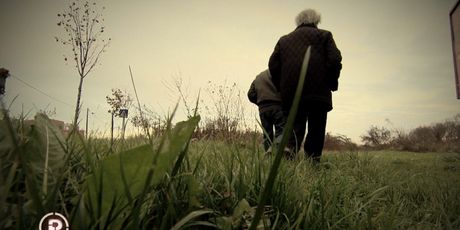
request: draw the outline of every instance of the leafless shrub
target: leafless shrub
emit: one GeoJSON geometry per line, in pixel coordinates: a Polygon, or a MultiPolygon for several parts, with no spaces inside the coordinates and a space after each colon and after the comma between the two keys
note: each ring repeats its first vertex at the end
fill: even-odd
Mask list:
{"type": "Polygon", "coordinates": [[[393,149],[403,151],[411,151],[413,144],[413,140],[409,137],[411,136],[404,131],[405,130],[400,129],[396,129],[392,131],[392,139],[390,145],[393,149]]]}
{"type": "Polygon", "coordinates": [[[365,146],[368,147],[376,149],[382,149],[387,148],[389,144],[391,141],[391,131],[388,129],[384,127],[371,126],[370,128],[365,135],[361,136],[361,138],[365,146]]]}
{"type": "Polygon", "coordinates": [[[139,134],[143,131],[147,130],[152,131],[150,135],[156,136],[160,136],[166,128],[167,120],[168,119],[163,119],[146,106],[144,104],[141,110],[137,109],[135,110],[134,114],[131,119],[131,124],[132,122],[133,126],[137,128],[139,134]],[[140,114],[142,111],[142,115],[140,114]]]}
{"type": "Polygon", "coordinates": [[[209,81],[208,83],[208,87],[205,92],[208,95],[204,98],[211,100],[206,102],[205,99],[200,100],[204,106],[204,111],[207,116],[202,116],[203,120],[200,130],[199,128],[200,135],[205,137],[223,139],[229,141],[234,141],[241,138],[246,135],[251,135],[251,131],[247,127],[245,119],[245,111],[243,105],[243,99],[242,94],[236,83],[228,85],[226,81],[222,84],[216,84],[209,81]]]}
{"type": "Polygon", "coordinates": [[[392,149],[405,151],[422,152],[455,152],[460,153],[460,113],[453,118],[443,122],[439,122],[431,125],[420,126],[408,132],[404,132],[403,130],[390,130],[384,127],[380,127],[373,126],[368,130],[367,134],[361,137],[366,147],[377,149],[392,149]]]}
{"type": "Polygon", "coordinates": [[[248,128],[245,116],[245,112],[243,104],[244,99],[241,92],[236,83],[227,84],[227,80],[221,84],[208,81],[206,88],[204,88],[203,93],[198,92],[196,93],[191,92],[184,81],[181,74],[172,77],[170,82],[165,82],[164,86],[179,96],[181,103],[184,107],[185,115],[190,118],[194,114],[200,114],[201,120],[193,136],[195,138],[202,139],[202,138],[223,140],[232,142],[238,139],[243,139],[255,136],[254,131],[248,128]],[[190,95],[196,95],[200,98],[190,98],[190,95]],[[195,104],[198,99],[199,101],[198,105],[195,104]]]}
{"type": "Polygon", "coordinates": [[[353,151],[358,149],[358,145],[345,135],[339,134],[334,135],[328,132],[325,137],[324,149],[328,150],[337,151],[353,151]]]}

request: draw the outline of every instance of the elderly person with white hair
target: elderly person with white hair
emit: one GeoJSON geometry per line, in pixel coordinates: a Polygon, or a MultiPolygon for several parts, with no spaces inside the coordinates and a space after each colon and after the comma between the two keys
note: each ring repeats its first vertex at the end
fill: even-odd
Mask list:
{"type": "Polygon", "coordinates": [[[332,110],[332,91],[338,90],[338,80],[342,66],[341,63],[342,58],[339,50],[336,46],[331,32],[318,28],[321,18],[320,14],[310,8],[299,13],[295,20],[297,26],[295,30],[279,39],[271,56],[269,62],[269,70],[272,76],[272,81],[281,94],[283,109],[287,115],[292,104],[301,69],[301,67],[307,47],[311,46],[311,53],[310,60],[304,86],[298,111],[294,125],[294,134],[291,138],[288,145],[291,149],[295,149],[294,154],[299,151],[306,131],[306,124],[308,121],[308,130],[304,145],[304,149],[306,156],[312,159],[314,163],[318,163],[322,154],[324,143],[327,117],[327,113],[332,110]]]}

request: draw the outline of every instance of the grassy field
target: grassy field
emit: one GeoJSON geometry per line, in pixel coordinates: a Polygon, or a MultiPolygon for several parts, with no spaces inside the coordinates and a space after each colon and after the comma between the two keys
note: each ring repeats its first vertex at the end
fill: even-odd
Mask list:
{"type": "MultiPolygon", "coordinates": [[[[257,138],[242,140],[233,143],[213,140],[189,140],[199,119],[193,118],[186,122],[182,122],[166,130],[162,137],[151,140],[137,138],[118,143],[113,153],[109,152],[109,141],[104,139],[65,139],[55,132],[46,117],[37,115],[34,127],[25,127],[12,121],[12,128],[3,120],[0,135],[1,170],[0,179],[0,229],[35,229],[44,214],[54,211],[64,214],[74,229],[247,229],[251,224],[274,158],[264,155],[257,138]],[[10,133],[2,131],[10,129],[10,133]]],[[[293,161],[283,159],[264,210],[258,229],[460,229],[460,153],[420,153],[381,151],[367,152],[325,152],[320,166],[312,165],[300,155],[293,161]]]]}
{"type": "MultiPolygon", "coordinates": [[[[290,228],[311,229],[329,229],[396,228],[406,229],[411,228],[434,229],[439,228],[456,229],[460,228],[460,155],[453,153],[418,153],[377,151],[375,152],[326,152],[319,167],[313,166],[301,157],[295,161],[283,161],[270,200],[270,209],[271,224],[280,223],[274,229],[290,228]]],[[[256,158],[253,149],[241,148],[210,143],[197,177],[204,189],[211,190],[216,187],[225,203],[218,202],[206,203],[207,207],[218,207],[220,211],[230,213],[241,199],[246,199],[252,205],[256,204],[260,186],[264,180],[271,161],[260,154],[256,158]]]]}

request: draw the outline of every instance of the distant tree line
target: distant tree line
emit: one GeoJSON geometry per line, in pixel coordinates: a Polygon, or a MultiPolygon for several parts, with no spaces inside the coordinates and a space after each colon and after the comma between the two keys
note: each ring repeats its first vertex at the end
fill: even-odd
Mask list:
{"type": "MultiPolygon", "coordinates": [[[[421,152],[460,152],[460,113],[452,118],[442,122],[421,126],[409,131],[398,129],[392,129],[382,126],[371,126],[361,138],[362,145],[354,143],[347,135],[327,133],[325,138],[324,149],[331,151],[381,150],[391,150],[421,152]]],[[[262,142],[262,135],[259,127],[255,127],[247,123],[244,109],[241,105],[242,100],[241,93],[235,84],[231,85],[224,84],[220,85],[209,82],[210,86],[205,91],[205,98],[212,98],[211,104],[200,98],[201,107],[195,108],[191,107],[192,103],[188,99],[180,79],[172,88],[176,87],[186,108],[186,116],[191,117],[195,110],[201,117],[201,121],[193,134],[194,139],[220,140],[231,143],[246,143],[250,141],[262,142]],[[239,103],[228,103],[230,101],[239,103]]],[[[144,105],[142,109],[144,116],[135,113],[131,119],[133,127],[152,130],[151,134],[155,136],[160,135],[166,127],[167,119],[156,114],[144,105]]],[[[113,111],[118,111],[119,104],[123,102],[122,98],[126,98],[130,101],[129,93],[113,88],[111,97],[107,96],[108,102],[113,111]]]]}
{"type": "Polygon", "coordinates": [[[407,132],[396,129],[394,130],[383,127],[371,126],[365,135],[361,136],[361,139],[364,144],[363,148],[372,149],[388,149],[404,151],[423,152],[455,152],[460,153],[460,114],[457,114],[454,118],[441,122],[425,126],[421,126],[407,132]]]}

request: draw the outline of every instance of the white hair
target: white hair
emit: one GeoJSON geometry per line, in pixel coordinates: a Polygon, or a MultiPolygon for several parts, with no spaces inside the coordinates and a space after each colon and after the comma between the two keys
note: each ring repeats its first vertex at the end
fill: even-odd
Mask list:
{"type": "Polygon", "coordinates": [[[295,19],[296,25],[298,26],[304,24],[313,24],[316,26],[320,23],[321,19],[321,16],[316,10],[312,9],[306,9],[299,13],[295,19]]]}

